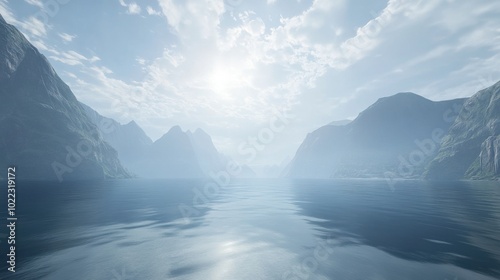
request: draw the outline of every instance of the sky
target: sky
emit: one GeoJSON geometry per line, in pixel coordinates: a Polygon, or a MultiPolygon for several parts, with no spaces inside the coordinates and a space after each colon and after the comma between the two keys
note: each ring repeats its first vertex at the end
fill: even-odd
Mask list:
{"type": "Polygon", "coordinates": [[[124,123],[135,120],[154,141],[178,124],[185,130],[201,128],[212,136],[215,146],[223,153],[242,163],[258,168],[280,163],[293,156],[307,134],[322,126],[334,121],[354,118],[379,98],[402,92],[410,91],[436,101],[470,96],[500,79],[500,2],[488,0],[467,1],[463,0],[313,0],[106,0],[0,0],[0,12],[6,21],[15,26],[47,57],[56,71],[71,88],[77,98],[103,115],[124,123]]]}

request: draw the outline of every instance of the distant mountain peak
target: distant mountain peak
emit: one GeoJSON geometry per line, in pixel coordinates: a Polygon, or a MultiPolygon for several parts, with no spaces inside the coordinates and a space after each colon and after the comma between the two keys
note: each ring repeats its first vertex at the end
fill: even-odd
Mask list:
{"type": "Polygon", "coordinates": [[[198,128],[194,131],[193,135],[196,137],[204,139],[208,139],[212,140],[211,139],[210,135],[203,130],[204,129],[198,128]]]}
{"type": "Polygon", "coordinates": [[[379,101],[388,100],[397,100],[404,101],[402,100],[414,102],[415,101],[425,101],[430,102],[432,101],[415,93],[409,92],[401,92],[391,96],[380,98],[379,101]]]}
{"type": "Polygon", "coordinates": [[[140,128],[140,126],[133,120],[131,121],[126,124],[125,125],[125,126],[137,128],[140,128]]]}
{"type": "Polygon", "coordinates": [[[395,94],[391,97],[405,97],[403,96],[410,97],[410,96],[417,97],[421,97],[421,96],[415,93],[411,92],[400,92],[395,94]]]}
{"type": "Polygon", "coordinates": [[[6,23],[6,22],[1,14],[0,15],[0,23],[6,23]]]}
{"type": "Polygon", "coordinates": [[[154,144],[163,143],[167,143],[171,141],[173,140],[171,139],[185,139],[182,137],[189,137],[189,132],[184,133],[179,125],[174,125],[176,126],[171,127],[167,133],[166,133],[153,143],[156,143],[154,144]]]}
{"type": "Polygon", "coordinates": [[[174,134],[185,133],[181,130],[183,129],[178,125],[174,125],[176,126],[171,127],[169,131],[168,130],[167,134],[174,134]]]}

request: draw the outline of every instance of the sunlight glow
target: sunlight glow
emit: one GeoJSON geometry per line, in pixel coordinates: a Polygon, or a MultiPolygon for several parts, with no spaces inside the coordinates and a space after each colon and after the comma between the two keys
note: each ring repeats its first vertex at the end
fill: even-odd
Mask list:
{"type": "Polygon", "coordinates": [[[215,95],[222,99],[230,99],[234,97],[234,94],[238,92],[249,84],[249,79],[248,72],[244,64],[237,65],[221,61],[216,64],[208,75],[207,79],[208,89],[215,93],[215,95]]]}

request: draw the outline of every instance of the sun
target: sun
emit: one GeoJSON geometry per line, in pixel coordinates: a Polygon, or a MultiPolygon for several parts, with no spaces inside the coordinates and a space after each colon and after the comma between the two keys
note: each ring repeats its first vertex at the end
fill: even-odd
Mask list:
{"type": "Polygon", "coordinates": [[[223,62],[219,62],[215,64],[210,73],[208,73],[207,82],[209,90],[219,97],[224,99],[228,99],[232,98],[237,91],[247,85],[248,77],[245,73],[244,67],[241,65],[235,65],[231,63],[223,62]]]}
{"type": "Polygon", "coordinates": [[[217,94],[228,94],[228,89],[229,91],[232,86],[232,80],[234,79],[234,75],[230,74],[232,73],[226,69],[222,67],[217,67],[217,68],[213,70],[209,77],[209,86],[212,91],[217,94]]]}

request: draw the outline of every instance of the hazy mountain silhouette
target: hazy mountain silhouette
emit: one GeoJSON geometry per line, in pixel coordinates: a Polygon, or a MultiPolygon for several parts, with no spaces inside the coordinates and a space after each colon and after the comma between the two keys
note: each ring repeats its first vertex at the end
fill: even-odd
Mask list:
{"type": "MultiPolygon", "coordinates": [[[[230,161],[230,159],[221,154],[214,145],[210,136],[204,131],[198,128],[194,132],[188,131],[184,132],[179,126],[174,126],[164,135],[152,144],[147,150],[143,157],[138,161],[141,165],[137,169],[137,175],[145,177],[168,178],[203,178],[213,176],[218,172],[227,170],[227,165],[230,161]]],[[[254,177],[254,174],[248,166],[241,166],[241,171],[233,177],[254,177]]]]}
{"type": "Polygon", "coordinates": [[[139,176],[143,177],[166,178],[200,178],[205,177],[202,169],[199,163],[189,135],[181,130],[180,126],[174,126],[165,134],[151,145],[143,156],[138,162],[140,165],[137,169],[139,176]]]}
{"type": "Polygon", "coordinates": [[[16,165],[19,178],[43,180],[121,178],[129,176],[118,160],[117,152],[101,138],[96,127],[88,117],[68,86],[61,80],[44,56],[13,26],[6,23],[0,15],[0,100],[0,131],[0,168],[5,171],[7,165],[16,165]]]}
{"type": "MultiPolygon", "coordinates": [[[[125,167],[138,177],[165,178],[198,178],[209,177],[213,173],[225,170],[230,159],[223,155],[216,149],[210,136],[204,131],[198,128],[194,132],[188,131],[184,132],[179,126],[174,126],[154,143],[137,124],[133,121],[123,125],[112,119],[101,115],[85,104],[81,104],[92,121],[99,129],[104,139],[118,151],[118,155],[125,167]]],[[[241,166],[241,172],[234,177],[255,177],[253,171],[247,166],[241,166]]]]}
{"type": "Polygon", "coordinates": [[[453,122],[465,99],[459,99],[447,101],[434,102],[413,93],[398,93],[398,94],[380,99],[364,111],[353,121],[345,125],[326,125],[307,135],[287,170],[286,176],[302,178],[359,177],[384,177],[387,172],[399,177],[416,177],[421,175],[426,164],[431,161],[439,149],[440,139],[433,139],[439,131],[442,137],[453,122]],[[414,162],[416,153],[419,155],[418,162],[414,162]]]}
{"type": "Polygon", "coordinates": [[[425,177],[432,179],[437,179],[441,180],[466,178],[473,179],[491,179],[500,177],[500,81],[496,84],[480,91],[470,98],[465,104],[454,124],[450,129],[449,134],[443,139],[443,143],[438,155],[429,166],[425,177]]]}
{"type": "Polygon", "coordinates": [[[225,160],[223,156],[219,153],[214,145],[210,136],[206,132],[199,128],[194,131],[196,132],[187,131],[186,133],[192,146],[195,155],[199,165],[204,174],[208,174],[211,172],[222,170],[225,168],[225,160]]]}
{"type": "Polygon", "coordinates": [[[90,107],[82,103],[81,104],[85,111],[92,121],[99,129],[103,138],[118,152],[118,156],[123,165],[130,171],[136,175],[141,166],[138,160],[142,158],[152,144],[153,142],[135,121],[131,121],[127,124],[123,125],[111,118],[104,117],[90,107]]]}

